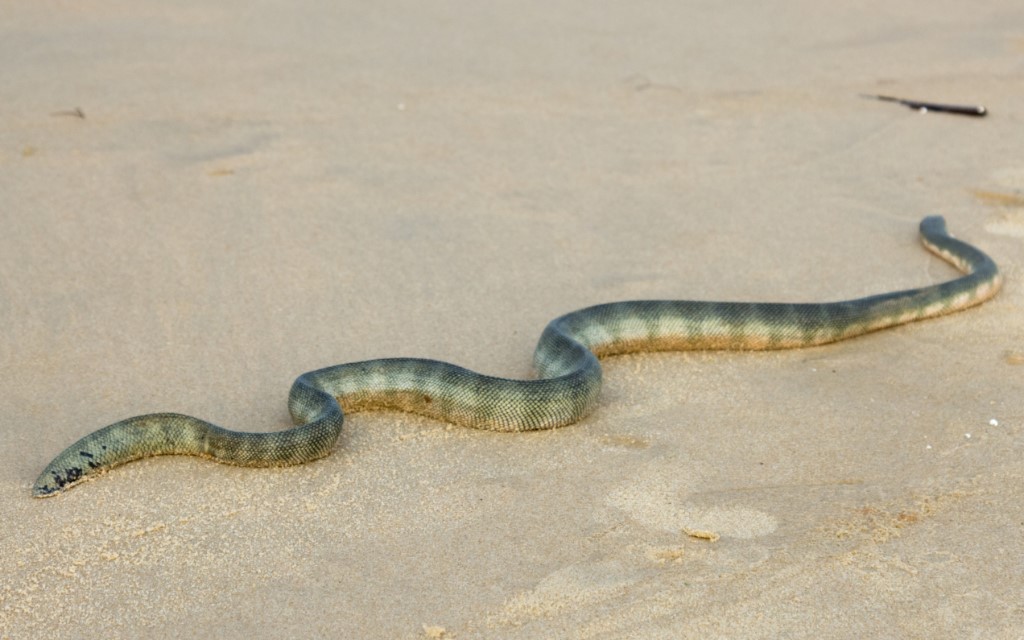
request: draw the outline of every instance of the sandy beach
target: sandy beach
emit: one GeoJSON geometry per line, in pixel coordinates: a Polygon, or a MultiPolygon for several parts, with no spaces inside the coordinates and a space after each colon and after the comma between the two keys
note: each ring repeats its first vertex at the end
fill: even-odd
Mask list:
{"type": "Polygon", "coordinates": [[[6,3],[0,25],[0,428],[0,639],[41,638],[831,638],[1024,638],[1024,158],[1024,6],[1007,0],[975,5],[897,0],[853,9],[800,0],[780,5],[651,1],[613,6],[571,2],[52,2],[6,3]],[[174,410],[247,432],[288,428],[288,387],[301,372],[345,362],[393,356],[433,357],[492,375],[530,378],[533,347],[549,319],[600,302],[648,298],[804,302],[840,300],[943,282],[958,272],[922,248],[916,225],[934,213],[945,217],[952,233],[993,256],[1006,280],[1000,295],[978,308],[825,346],[785,351],[634,354],[605,359],[601,405],[576,426],[512,435],[467,429],[408,414],[377,412],[350,415],[333,456],[284,470],[236,468],[186,456],[134,461],[50,500],[32,499],[31,483],[53,457],[87,432],[135,414],[174,410]],[[988,107],[984,118],[920,112],[859,93],[988,107]]]}

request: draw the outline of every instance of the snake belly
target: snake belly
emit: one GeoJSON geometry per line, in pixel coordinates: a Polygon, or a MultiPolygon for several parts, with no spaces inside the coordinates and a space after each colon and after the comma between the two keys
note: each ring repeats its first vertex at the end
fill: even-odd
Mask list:
{"type": "Polygon", "coordinates": [[[148,456],[174,454],[199,456],[230,464],[259,467],[296,465],[330,454],[342,428],[344,413],[372,409],[402,410],[469,427],[510,432],[555,428],[576,422],[593,410],[601,389],[602,371],[597,357],[641,351],[714,349],[749,350],[781,349],[821,345],[889,327],[957,311],[981,303],[996,294],[1002,282],[996,264],[983,252],[948,235],[943,217],[931,216],[919,223],[924,246],[966,274],[940,284],[845,301],[801,304],[687,301],[633,301],[602,304],[571,312],[548,323],[533,354],[538,379],[520,380],[486,376],[447,362],[410,358],[390,358],[342,364],[302,374],[293,382],[287,402],[295,427],[284,431],[251,433],[228,430],[194,417],[173,413],[150,414],[125,419],[87,435],[57,456],[38,477],[32,490],[35,497],[50,497],[117,465],[148,456]]]}

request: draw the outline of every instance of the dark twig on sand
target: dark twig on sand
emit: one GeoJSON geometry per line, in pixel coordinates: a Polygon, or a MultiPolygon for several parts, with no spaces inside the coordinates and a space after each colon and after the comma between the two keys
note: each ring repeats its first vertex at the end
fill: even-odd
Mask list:
{"type": "Polygon", "coordinates": [[[923,112],[930,112],[928,111],[947,113],[977,117],[982,117],[987,115],[987,110],[984,106],[976,105],[954,105],[910,100],[884,95],[860,94],[863,98],[873,99],[901,104],[909,108],[923,112]]]}

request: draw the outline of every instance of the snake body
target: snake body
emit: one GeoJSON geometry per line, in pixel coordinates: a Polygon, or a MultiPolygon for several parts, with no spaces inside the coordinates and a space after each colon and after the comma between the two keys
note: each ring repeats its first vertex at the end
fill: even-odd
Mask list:
{"type": "Polygon", "coordinates": [[[803,347],[833,342],[885,328],[960,310],[983,302],[997,293],[1002,281],[996,265],[985,253],[948,235],[943,218],[934,215],[921,221],[920,230],[924,246],[966,274],[940,284],[839,302],[798,304],[688,301],[633,301],[602,304],[571,312],[548,323],[533,355],[538,380],[518,380],[486,376],[450,363],[424,359],[392,358],[349,363],[304,373],[292,385],[288,401],[295,428],[276,432],[250,433],[228,430],[194,417],[172,413],[149,414],[125,419],[89,434],[58,455],[39,476],[32,489],[35,497],[52,496],[117,465],[148,456],[175,454],[201,456],[225,463],[254,467],[297,465],[330,454],[343,426],[343,412],[383,408],[407,411],[465,426],[507,432],[547,429],[575,423],[595,408],[603,377],[598,357],[640,351],[711,349],[761,350],[803,347]]]}

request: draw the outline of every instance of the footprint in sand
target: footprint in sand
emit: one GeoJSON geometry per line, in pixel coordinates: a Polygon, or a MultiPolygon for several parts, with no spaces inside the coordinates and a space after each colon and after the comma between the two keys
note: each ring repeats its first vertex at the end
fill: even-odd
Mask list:
{"type": "Polygon", "coordinates": [[[634,569],[616,560],[576,564],[555,571],[543,579],[535,588],[518,594],[509,600],[495,622],[502,624],[520,625],[534,618],[551,618],[563,613],[578,611],[616,597],[622,597],[626,590],[638,580],[634,569]]]}
{"type": "Polygon", "coordinates": [[[779,525],[772,515],[757,509],[745,507],[710,507],[687,504],[687,498],[691,493],[695,478],[679,470],[681,465],[659,461],[642,470],[635,479],[621,485],[607,496],[606,501],[609,505],[623,511],[635,521],[650,529],[668,532],[704,532],[728,538],[750,539],[773,533],[779,525]]]}
{"type": "Polygon", "coordinates": [[[1024,167],[1008,167],[993,172],[990,179],[998,188],[992,189],[971,188],[970,192],[981,202],[996,209],[983,226],[986,231],[998,235],[1020,238],[1024,238],[1024,167]]]}
{"type": "MultiPolygon", "coordinates": [[[[774,533],[778,526],[776,519],[765,511],[744,507],[706,507],[686,503],[700,481],[696,472],[688,472],[686,464],[678,460],[659,459],[639,468],[633,479],[620,485],[607,494],[605,502],[617,512],[624,512],[632,524],[627,528],[639,547],[649,538],[653,542],[642,556],[649,562],[638,562],[628,543],[601,557],[577,562],[552,571],[533,588],[520,592],[507,601],[501,611],[488,621],[495,627],[520,626],[537,619],[563,618],[600,627],[617,622],[619,614],[611,615],[604,606],[608,601],[627,602],[646,611],[672,595],[659,581],[663,574],[651,572],[651,563],[662,566],[688,565],[689,580],[700,581],[706,574],[719,577],[725,573],[744,571],[764,560],[768,553],[759,544],[741,543],[727,545],[727,539],[750,539],[774,533]],[[688,536],[723,541],[717,543],[713,556],[697,553],[691,562],[681,542],[688,536]],[[664,541],[673,537],[677,541],[665,547],[664,541]]],[[[613,518],[621,522],[621,514],[613,518]]]]}

